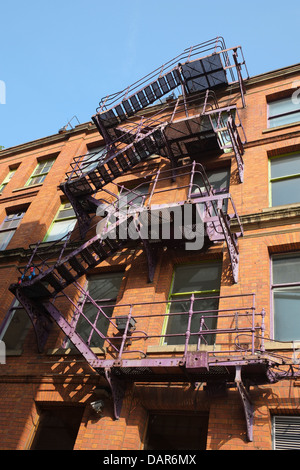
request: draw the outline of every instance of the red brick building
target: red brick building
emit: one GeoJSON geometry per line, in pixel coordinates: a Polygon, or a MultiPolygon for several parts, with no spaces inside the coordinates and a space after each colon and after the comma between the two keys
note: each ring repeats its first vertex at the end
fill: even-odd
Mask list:
{"type": "Polygon", "coordinates": [[[241,48],[227,48],[219,39],[194,47],[125,91],[102,99],[91,123],[0,151],[0,264],[1,288],[0,335],[0,449],[185,450],[264,449],[299,448],[300,411],[298,374],[300,330],[299,310],[300,262],[300,105],[297,92],[300,78],[300,64],[249,78],[241,48]]]}

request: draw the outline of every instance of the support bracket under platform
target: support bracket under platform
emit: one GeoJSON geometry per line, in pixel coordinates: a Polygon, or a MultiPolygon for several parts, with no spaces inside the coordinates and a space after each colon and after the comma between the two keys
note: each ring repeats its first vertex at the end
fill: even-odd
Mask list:
{"type": "Polygon", "coordinates": [[[25,296],[21,288],[16,288],[15,295],[17,299],[26,311],[33,325],[36,336],[38,350],[40,353],[44,351],[44,348],[53,325],[49,317],[42,313],[40,309],[36,307],[34,303],[25,296]]]}
{"type": "Polygon", "coordinates": [[[254,441],[253,440],[253,416],[254,412],[253,405],[250,398],[249,394],[242,381],[241,376],[241,366],[237,365],[236,367],[236,371],[235,382],[239,391],[243,406],[245,415],[247,431],[247,437],[250,442],[254,441]]]}
{"type": "Polygon", "coordinates": [[[125,397],[125,389],[126,387],[124,383],[119,379],[115,377],[110,368],[106,368],[105,371],[105,376],[108,382],[111,389],[113,401],[114,409],[114,415],[117,420],[120,418],[121,411],[124,395],[125,397]]]}

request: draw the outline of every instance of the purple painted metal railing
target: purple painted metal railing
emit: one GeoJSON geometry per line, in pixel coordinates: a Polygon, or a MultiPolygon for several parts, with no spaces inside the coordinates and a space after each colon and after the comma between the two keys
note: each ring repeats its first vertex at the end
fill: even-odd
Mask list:
{"type": "Polygon", "coordinates": [[[183,349],[182,353],[178,352],[178,357],[185,363],[189,349],[200,351],[207,338],[213,335],[215,340],[212,347],[213,352],[209,353],[214,357],[231,355],[235,356],[239,353],[251,355],[264,352],[264,325],[265,311],[255,312],[255,294],[224,296],[208,296],[202,297],[195,294],[180,300],[168,300],[164,301],[116,304],[108,305],[113,308],[113,314],[110,318],[103,310],[109,306],[92,297],[77,284],[78,289],[97,310],[96,318],[100,316],[106,320],[103,332],[97,328],[98,319],[91,320],[81,307],[76,304],[64,293],[64,298],[71,302],[77,321],[70,323],[59,314],[54,302],[45,304],[50,315],[93,367],[98,368],[110,367],[114,363],[120,365],[129,354],[133,359],[140,358],[148,358],[142,362],[151,366],[151,347],[167,344],[169,339],[177,338],[177,347],[182,345],[183,349]],[[167,333],[163,327],[165,321],[182,315],[187,318],[185,331],[180,332],[167,333]],[[91,329],[88,340],[82,340],[76,326],[81,317],[85,319],[91,329]],[[194,302],[202,300],[212,300],[219,303],[219,308],[207,310],[197,310],[194,306],[194,302]],[[98,344],[95,336],[99,338],[103,350],[108,350],[106,358],[97,357],[90,344],[92,336],[94,334],[94,344],[98,344]],[[188,311],[170,312],[170,307],[184,301],[188,301],[190,306],[188,311]],[[151,320],[161,325],[161,333],[153,333],[150,328],[145,329],[144,324],[151,320]],[[191,331],[192,318],[196,315],[199,326],[199,331],[191,331]],[[212,319],[217,323],[215,328],[208,328],[206,323],[212,319]],[[139,314],[140,309],[149,310],[150,305],[152,309],[151,314],[139,314]],[[121,331],[117,322],[121,317],[124,325],[121,331]],[[130,345],[137,340],[140,344],[138,349],[130,345]],[[221,349],[215,348],[221,335],[221,349]],[[222,302],[228,303],[232,303],[231,307],[222,307],[222,302]],[[155,313],[154,308],[160,309],[161,313],[155,313]],[[225,321],[226,326],[217,326],[225,321]],[[192,341],[196,338],[197,342],[192,341]]]}
{"type": "MultiPolygon", "coordinates": [[[[124,210],[128,215],[141,214],[151,211],[170,210],[184,208],[185,204],[191,204],[203,208],[203,214],[200,214],[204,228],[211,241],[226,241],[228,248],[235,282],[237,281],[238,271],[238,255],[237,238],[243,234],[243,229],[233,201],[229,193],[216,194],[208,180],[204,167],[199,163],[194,163],[171,169],[155,171],[148,174],[145,183],[141,183],[130,191],[126,189],[126,193],[129,197],[129,203],[126,199],[122,202],[124,186],[114,182],[111,183],[110,189],[103,187],[101,202],[105,204],[102,214],[96,213],[103,216],[101,224],[101,234],[99,222],[93,223],[93,218],[89,229],[98,233],[86,243],[81,242],[79,248],[73,248],[74,256],[102,235],[106,237],[108,228],[112,232],[116,223],[123,215],[124,210]],[[163,204],[155,204],[154,196],[162,200],[170,193],[176,194],[178,190],[186,192],[186,197],[174,203],[172,195],[167,197],[170,202],[163,204]],[[149,194],[141,195],[137,189],[150,184],[149,194]],[[175,185],[162,187],[163,184],[171,179],[177,180],[179,184],[175,185]],[[231,233],[230,226],[232,222],[236,223],[236,233],[231,233]],[[223,211],[224,200],[229,202],[226,215],[223,211]]],[[[34,267],[36,276],[53,269],[53,255],[57,256],[55,267],[64,262],[64,254],[81,239],[78,227],[73,231],[71,239],[69,234],[62,239],[51,243],[38,243],[32,247],[32,253],[26,266],[21,272],[22,278],[28,275],[30,268],[34,267]]],[[[168,239],[163,241],[168,244],[168,239]]]]}
{"type": "MultiPolygon", "coordinates": [[[[169,73],[179,72],[182,63],[189,63],[197,59],[204,59],[212,56],[218,54],[222,63],[224,70],[228,70],[231,80],[227,80],[229,84],[238,83],[242,85],[243,81],[242,76],[242,67],[245,71],[247,79],[249,76],[243,55],[241,47],[226,48],[225,42],[223,38],[219,36],[213,39],[191,47],[186,49],[180,54],[138,81],[121,91],[102,98],[97,109],[98,112],[116,107],[118,103],[128,99],[136,94],[139,90],[143,90],[161,77],[165,76],[169,73]],[[239,62],[237,56],[238,50],[243,61],[239,62]],[[234,60],[232,64],[230,58],[234,60]]],[[[177,87],[173,86],[172,91],[177,87]]]]}

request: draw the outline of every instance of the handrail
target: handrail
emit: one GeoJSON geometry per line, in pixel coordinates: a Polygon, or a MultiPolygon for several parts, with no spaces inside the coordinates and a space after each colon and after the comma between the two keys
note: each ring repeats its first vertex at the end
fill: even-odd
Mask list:
{"type": "Polygon", "coordinates": [[[231,79],[230,84],[239,82],[240,68],[242,64],[245,68],[248,79],[249,75],[246,66],[241,46],[237,46],[232,48],[226,48],[225,42],[223,38],[220,36],[184,50],[183,52],[131,85],[118,92],[107,95],[100,100],[99,105],[95,112],[99,113],[114,108],[117,104],[122,102],[122,100],[129,98],[141,89],[143,89],[154,81],[158,79],[163,75],[170,73],[176,70],[180,67],[182,62],[187,63],[193,58],[203,59],[213,55],[218,54],[222,57],[224,69],[229,71],[231,79]],[[242,62],[238,64],[234,59],[231,65],[229,53],[232,52],[234,55],[239,48],[242,58],[242,62]],[[234,68],[237,68],[237,78],[234,74],[234,68]]]}
{"type": "Polygon", "coordinates": [[[222,334],[222,342],[229,345],[228,351],[221,347],[223,353],[231,354],[240,352],[252,354],[264,351],[264,321],[265,311],[256,312],[255,301],[255,293],[221,296],[210,295],[204,296],[194,294],[178,299],[168,299],[164,301],[141,302],[109,304],[101,305],[101,300],[93,299],[88,292],[84,292],[85,302],[92,303],[98,310],[94,318],[101,316],[107,320],[106,331],[99,331],[96,325],[97,320],[91,321],[79,306],[75,306],[79,319],[82,315],[91,327],[89,338],[95,333],[103,340],[105,349],[105,341],[117,355],[118,360],[122,360],[124,354],[133,354],[138,351],[127,344],[134,341],[141,341],[149,343],[150,339],[158,339],[158,346],[162,340],[166,341],[170,338],[181,338],[180,344],[184,347],[184,358],[191,344],[196,344],[196,349],[200,351],[202,339],[206,340],[211,334],[216,337],[214,344],[218,344],[217,336],[222,334]],[[166,319],[185,315],[187,319],[185,331],[167,333],[163,328],[163,324],[166,319]],[[162,329],[162,333],[152,333],[150,329],[144,331],[143,322],[150,319],[160,322],[162,329]],[[218,308],[200,310],[194,307],[196,302],[211,300],[218,302],[218,308]],[[172,312],[166,307],[181,302],[189,302],[189,307],[187,311],[180,311],[172,312]],[[121,334],[117,323],[118,313],[121,309],[121,317],[125,319],[126,325],[121,334]],[[249,347],[241,347],[238,340],[241,335],[249,337],[249,347]],[[192,329],[192,321],[196,315],[199,326],[199,330],[192,329]],[[136,312],[144,307],[146,312],[149,306],[153,307],[150,314],[136,312]],[[216,320],[216,327],[208,328],[207,324],[208,320],[216,320]],[[113,315],[110,317],[104,312],[103,308],[113,309],[113,315]],[[222,301],[229,302],[233,305],[226,308],[219,305],[222,301]],[[164,309],[163,313],[154,311],[154,305],[164,309]],[[135,329],[130,330],[130,322],[133,318],[135,322],[135,329]],[[258,347],[254,345],[257,340],[261,341],[258,347]],[[257,317],[261,317],[262,322],[258,323],[257,317]],[[224,339],[224,335],[228,335],[227,343],[224,339]],[[196,343],[192,341],[196,337],[196,343]]]}

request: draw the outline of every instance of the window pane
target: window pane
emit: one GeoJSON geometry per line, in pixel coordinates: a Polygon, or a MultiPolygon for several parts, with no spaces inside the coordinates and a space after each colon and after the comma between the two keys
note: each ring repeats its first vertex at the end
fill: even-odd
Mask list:
{"type": "Polygon", "coordinates": [[[0,187],[0,192],[2,192],[5,187],[12,178],[16,171],[16,169],[12,170],[11,169],[3,181],[0,187]]]}
{"type": "Polygon", "coordinates": [[[28,186],[36,184],[39,184],[43,182],[46,176],[50,170],[55,160],[56,159],[52,159],[44,161],[38,163],[35,169],[27,183],[27,187],[28,186]]]}
{"type": "MultiPolygon", "coordinates": [[[[113,312],[113,307],[110,307],[116,300],[120,287],[123,276],[123,273],[112,273],[105,275],[101,275],[90,277],[88,280],[87,288],[92,299],[95,300],[101,309],[94,305],[88,299],[85,303],[83,309],[84,314],[93,325],[105,336],[109,326],[109,321],[106,317],[110,318],[113,312]],[[109,301],[105,301],[105,299],[112,299],[109,301]]],[[[77,331],[85,342],[90,341],[90,347],[102,347],[104,342],[100,335],[93,331],[93,327],[84,317],[80,316],[76,328],[77,331]]]]}
{"type": "Polygon", "coordinates": [[[13,313],[11,320],[1,340],[4,341],[7,350],[13,350],[20,349],[22,346],[28,331],[31,325],[30,319],[28,315],[24,309],[16,309],[13,313]]]}
{"type": "Polygon", "coordinates": [[[43,182],[45,179],[46,175],[41,175],[43,176],[39,176],[33,177],[31,178],[28,184],[28,186],[38,184],[44,183],[43,182]]]}
{"type": "Polygon", "coordinates": [[[300,121],[300,112],[295,112],[297,113],[294,113],[278,117],[270,119],[269,122],[269,127],[271,128],[285,125],[300,121]]]}
{"type": "Polygon", "coordinates": [[[300,202],[300,190],[299,192],[300,184],[300,176],[298,177],[279,181],[275,181],[271,183],[272,198],[272,206],[286,205],[300,202]]]}
{"type": "Polygon", "coordinates": [[[176,268],[173,287],[172,293],[196,292],[203,291],[219,289],[220,285],[221,273],[222,267],[222,263],[218,262],[209,262],[198,265],[192,266],[180,266],[176,268]]]}
{"type": "Polygon", "coordinates": [[[20,222],[24,215],[24,212],[19,212],[21,213],[17,213],[11,214],[6,216],[2,224],[0,229],[2,230],[13,229],[17,228],[20,222]]]}
{"type": "Polygon", "coordinates": [[[300,104],[298,103],[293,102],[292,97],[282,99],[278,100],[269,103],[269,116],[271,117],[286,113],[288,112],[300,110],[300,104]]]}
{"type": "Polygon", "coordinates": [[[300,282],[300,256],[295,255],[291,256],[274,257],[272,264],[273,268],[273,284],[284,284],[291,283],[300,282]]]}
{"type": "MultiPolygon", "coordinates": [[[[218,192],[223,191],[229,189],[230,175],[230,168],[221,169],[208,171],[206,172],[209,182],[214,190],[218,192]]],[[[193,186],[192,191],[194,193],[200,193],[199,186],[202,192],[206,192],[206,188],[205,188],[203,180],[200,174],[196,173],[193,181],[195,186],[193,186]]]]}
{"type": "Polygon", "coordinates": [[[274,290],[274,300],[275,322],[275,340],[282,341],[289,341],[300,340],[300,286],[295,288],[278,289],[274,290]]]}
{"type": "Polygon", "coordinates": [[[48,173],[52,166],[54,162],[54,159],[49,160],[40,162],[39,162],[35,169],[33,173],[33,177],[35,175],[48,173]]]}
{"type": "Polygon", "coordinates": [[[88,289],[90,294],[92,298],[96,300],[105,299],[116,299],[118,294],[123,276],[123,273],[109,273],[111,274],[94,276],[88,279],[88,289]]]}
{"type": "Polygon", "coordinates": [[[67,219],[69,220],[58,221],[54,222],[50,230],[48,235],[45,237],[44,241],[47,242],[58,240],[59,240],[66,236],[69,232],[73,230],[74,226],[76,225],[77,219],[71,219],[73,220],[67,219]]]}
{"type": "Polygon", "coordinates": [[[98,164],[101,159],[102,155],[104,158],[105,154],[105,147],[97,147],[97,148],[90,150],[88,154],[84,156],[83,160],[81,164],[81,169],[84,173],[92,170],[97,167],[98,164]]]}
{"type": "Polygon", "coordinates": [[[64,204],[63,204],[56,218],[56,220],[65,218],[70,217],[74,217],[76,216],[73,208],[71,204],[72,203],[66,203],[64,204]]]}
{"type": "Polygon", "coordinates": [[[15,232],[15,230],[9,230],[11,231],[1,232],[0,233],[0,250],[5,250],[8,245],[15,232]]]}
{"type": "Polygon", "coordinates": [[[300,156],[298,153],[297,155],[285,156],[279,158],[275,158],[271,160],[271,179],[291,175],[300,174],[300,156]]]}
{"type": "Polygon", "coordinates": [[[119,207],[123,209],[125,209],[128,207],[134,207],[141,206],[145,200],[146,199],[142,197],[147,195],[149,190],[149,184],[146,184],[132,190],[132,191],[125,188],[122,190],[120,199],[119,200],[119,207]]]}
{"type": "Polygon", "coordinates": [[[107,317],[111,318],[113,311],[113,307],[107,305],[110,303],[99,302],[99,306],[101,309],[92,304],[86,303],[83,310],[84,314],[92,324],[92,326],[85,318],[81,316],[77,324],[76,329],[82,338],[87,344],[88,340],[91,347],[103,347],[104,341],[98,333],[94,331],[92,333],[93,325],[105,336],[107,332],[109,325],[109,321],[107,317]]]}
{"type": "MultiPolygon", "coordinates": [[[[188,324],[188,314],[190,307],[190,300],[180,300],[180,301],[172,302],[170,306],[170,313],[178,313],[178,315],[173,315],[169,317],[166,334],[181,334],[181,336],[176,336],[166,337],[166,342],[173,345],[180,344],[184,344],[185,340],[185,335],[188,324]]],[[[217,322],[217,312],[208,312],[206,315],[205,311],[212,310],[218,310],[219,299],[203,299],[201,300],[196,300],[193,305],[193,313],[191,324],[191,333],[198,333],[200,330],[201,318],[204,317],[203,331],[208,330],[215,329],[217,322]]],[[[209,335],[202,335],[201,344],[214,344],[215,335],[211,334],[209,335]]],[[[198,335],[192,335],[189,340],[189,344],[197,344],[199,337],[198,335]]]]}

